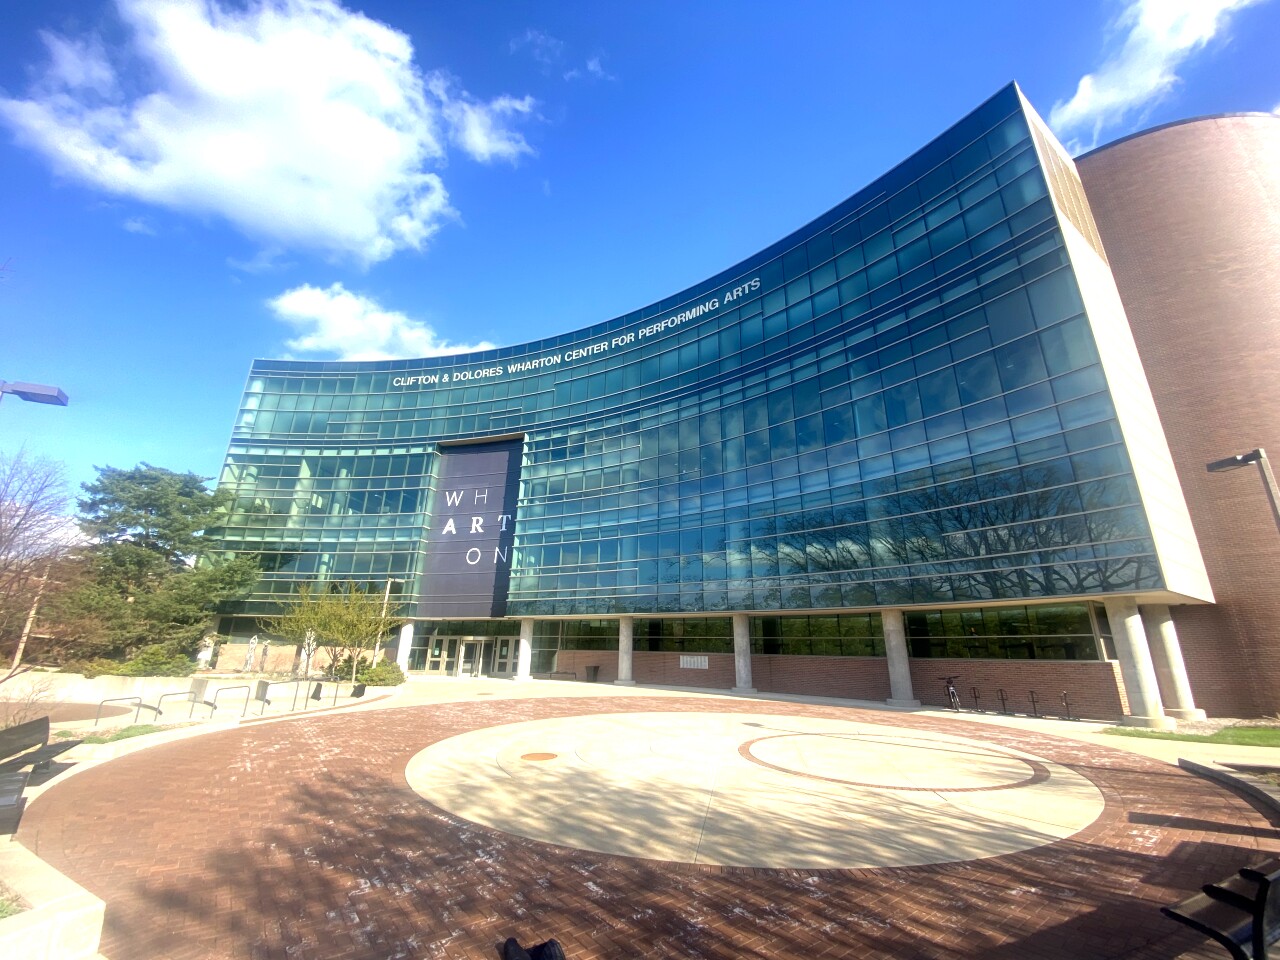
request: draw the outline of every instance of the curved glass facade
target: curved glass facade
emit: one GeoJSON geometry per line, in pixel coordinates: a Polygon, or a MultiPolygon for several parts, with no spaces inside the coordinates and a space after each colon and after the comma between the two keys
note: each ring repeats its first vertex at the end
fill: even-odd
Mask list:
{"type": "MultiPolygon", "coordinates": [[[[465,566],[502,565],[503,607],[473,615],[550,619],[635,615],[655,619],[752,612],[756,647],[768,650],[768,614],[803,614],[856,653],[877,655],[880,607],[933,608],[913,636],[951,637],[942,610],[1020,600],[1026,623],[1036,601],[1056,601],[1057,633],[1093,640],[1087,598],[1166,587],[1069,246],[1051,188],[1033,119],[1012,85],[895,169],[799,231],[728,271],[652,306],[574,333],[465,356],[377,362],[255,361],[220,482],[237,495],[223,538],[227,550],[262,553],[267,574],[246,612],[262,611],[301,581],[354,579],[415,599],[432,592],[423,575],[448,537],[503,529],[510,542],[459,552],[465,566]],[[518,487],[499,509],[480,484],[444,475],[448,452],[485,439],[517,441],[518,487]],[[869,626],[839,623],[857,610],[869,626]]],[[[779,628],[776,649],[804,646],[779,628]]],[[[982,638],[1006,636],[1005,627],[985,625],[982,638]]],[[[1099,655],[1082,639],[1080,655],[1099,655]]]]}

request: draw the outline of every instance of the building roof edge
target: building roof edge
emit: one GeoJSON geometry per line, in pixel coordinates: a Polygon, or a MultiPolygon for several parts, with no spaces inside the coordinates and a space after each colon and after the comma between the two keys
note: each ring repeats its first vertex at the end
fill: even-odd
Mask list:
{"type": "Polygon", "coordinates": [[[1073,158],[1077,162],[1098,153],[1137,138],[1162,131],[1169,128],[1204,121],[1238,118],[1270,118],[1280,120],[1280,115],[1263,111],[1240,111],[1203,115],[1171,121],[1129,134],[1080,154],[1073,158]]]}

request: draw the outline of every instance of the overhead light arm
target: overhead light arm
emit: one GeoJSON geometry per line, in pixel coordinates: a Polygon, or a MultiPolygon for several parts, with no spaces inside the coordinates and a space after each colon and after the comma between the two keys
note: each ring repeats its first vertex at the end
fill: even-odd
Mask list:
{"type": "Polygon", "coordinates": [[[1205,468],[1211,473],[1224,472],[1253,463],[1257,464],[1277,528],[1280,531],[1280,497],[1275,478],[1264,449],[1260,447],[1246,453],[1208,463],[1205,468]]]}
{"type": "Polygon", "coordinates": [[[25,401],[62,406],[67,406],[69,401],[66,393],[56,386],[18,382],[10,382],[0,381],[0,399],[6,394],[12,394],[25,401]]]}

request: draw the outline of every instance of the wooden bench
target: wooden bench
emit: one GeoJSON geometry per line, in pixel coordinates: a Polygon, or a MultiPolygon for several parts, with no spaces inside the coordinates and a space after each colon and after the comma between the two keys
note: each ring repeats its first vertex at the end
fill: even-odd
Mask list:
{"type": "Polygon", "coordinates": [[[1272,861],[1258,866],[1242,868],[1237,875],[1203,886],[1202,892],[1173,905],[1161,908],[1161,913],[1210,937],[1223,945],[1234,960],[1267,960],[1270,946],[1280,939],[1280,861],[1272,861]]]}
{"type": "Polygon", "coordinates": [[[573,671],[555,671],[549,674],[549,679],[554,680],[577,680],[577,674],[573,671]]]}
{"type": "Polygon", "coordinates": [[[0,731],[0,774],[17,772],[28,766],[37,771],[48,770],[52,759],[78,744],[78,739],[50,744],[50,721],[47,715],[38,719],[15,725],[0,731]]]}

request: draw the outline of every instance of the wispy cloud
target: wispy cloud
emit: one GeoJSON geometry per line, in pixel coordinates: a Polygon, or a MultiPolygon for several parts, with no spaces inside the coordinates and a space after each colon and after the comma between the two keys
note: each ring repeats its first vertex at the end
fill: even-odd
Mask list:
{"type": "Polygon", "coordinates": [[[1264,0],[1131,0],[1109,29],[1108,46],[1110,50],[1099,69],[1082,77],[1073,98],[1055,103],[1050,113],[1049,124],[1072,150],[1088,149],[1097,144],[1103,130],[1122,124],[1131,113],[1143,113],[1166,97],[1179,83],[1178,69],[1186,60],[1213,40],[1225,37],[1233,13],[1264,0]]]}
{"type": "Polygon", "coordinates": [[[529,27],[524,34],[511,40],[509,45],[511,53],[526,52],[541,66],[543,74],[549,74],[554,70],[560,70],[564,80],[569,81],[587,78],[597,80],[615,80],[614,76],[608,73],[603,66],[602,55],[598,54],[587,59],[584,65],[568,65],[572,61],[566,55],[567,46],[564,42],[544,31],[529,27]]]}
{"type": "Polygon", "coordinates": [[[565,43],[544,31],[529,27],[522,36],[510,40],[510,49],[512,54],[525,49],[535,61],[549,68],[559,63],[563,55],[565,43]]]}
{"type": "Polygon", "coordinates": [[[150,226],[146,219],[141,217],[130,217],[125,220],[122,225],[125,230],[129,232],[151,236],[155,236],[156,232],[154,228],[150,226]]]}
{"type": "Polygon", "coordinates": [[[62,174],[112,193],[179,211],[220,218],[268,247],[311,249],[372,264],[405,249],[420,249],[454,212],[440,174],[450,145],[479,161],[513,161],[533,151],[514,125],[536,115],[532,99],[502,96],[487,102],[474,99],[444,72],[424,72],[415,63],[411,39],[389,26],[343,8],[336,0],[115,0],[130,41],[110,51],[97,36],[42,35],[50,57],[24,98],[0,99],[0,116],[26,144],[46,155],[62,174]]]}
{"type": "Polygon", "coordinates": [[[491,349],[494,345],[484,341],[474,344],[454,344],[441,340],[432,328],[401,313],[385,309],[371,298],[349,291],[339,282],[325,289],[307,284],[291,289],[268,301],[268,306],[277,318],[293,327],[298,335],[286,342],[288,350],[301,354],[319,355],[347,360],[366,360],[425,357],[491,349]]]}

